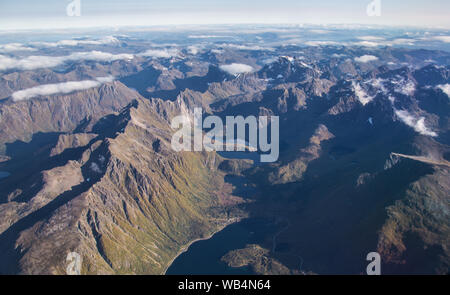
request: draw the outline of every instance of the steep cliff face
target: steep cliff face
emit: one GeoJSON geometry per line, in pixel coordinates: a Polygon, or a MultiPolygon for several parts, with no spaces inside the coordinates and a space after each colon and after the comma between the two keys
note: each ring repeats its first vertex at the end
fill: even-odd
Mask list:
{"type": "MultiPolygon", "coordinates": [[[[3,231],[0,236],[2,252],[0,260],[6,262],[1,268],[2,273],[65,273],[67,252],[78,252],[83,259],[82,273],[162,274],[181,249],[193,240],[209,235],[231,221],[235,213],[226,214],[229,194],[222,192],[224,173],[217,168],[222,161],[216,153],[172,152],[170,142],[172,131],[166,121],[154,110],[152,101],[138,100],[118,114],[109,130],[110,137],[99,135],[82,148],[83,152],[79,158],[71,160],[64,166],[50,169],[42,180],[42,188],[37,194],[28,196],[29,202],[37,205],[25,211],[20,199],[0,205],[3,211],[7,210],[14,219],[9,225],[2,225],[3,231]],[[74,177],[58,190],[50,190],[58,193],[47,196],[46,201],[36,202],[57,179],[57,172],[62,169],[71,170],[74,177]],[[26,213],[17,213],[21,210],[26,213]]],[[[58,147],[65,141],[60,137],[58,147]]],[[[65,176],[71,175],[65,171],[65,176]]]]}
{"type": "Polygon", "coordinates": [[[301,180],[304,173],[307,169],[309,163],[314,160],[320,157],[321,149],[321,142],[326,141],[333,138],[335,136],[330,133],[325,125],[321,124],[317,128],[312,136],[309,141],[309,145],[298,152],[295,159],[284,165],[276,168],[274,172],[269,173],[268,178],[268,182],[272,184],[284,184],[288,183],[297,182],[301,180]]]}

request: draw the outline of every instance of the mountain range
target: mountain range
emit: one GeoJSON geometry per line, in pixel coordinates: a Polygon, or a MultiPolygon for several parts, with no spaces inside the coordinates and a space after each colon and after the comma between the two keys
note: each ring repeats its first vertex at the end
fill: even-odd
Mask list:
{"type": "MultiPolygon", "coordinates": [[[[164,274],[176,258],[197,240],[208,238],[232,223],[255,218],[267,220],[273,228],[257,243],[238,249],[231,249],[221,259],[230,267],[247,267],[259,274],[359,274],[365,271],[367,253],[376,251],[381,254],[383,274],[448,274],[450,264],[449,240],[450,142],[450,53],[444,50],[384,46],[370,47],[352,45],[288,46],[249,48],[235,46],[210,47],[154,48],[129,59],[93,61],[69,60],[63,65],[29,70],[12,67],[0,72],[0,172],[0,215],[0,274],[65,274],[67,252],[81,253],[83,274],[164,274]],[[171,120],[180,114],[192,115],[194,107],[201,107],[206,115],[227,116],[280,116],[280,158],[275,163],[258,163],[250,152],[241,157],[219,152],[176,152],[171,147],[171,120]],[[81,84],[63,84],[71,81],[85,82],[81,84]]],[[[114,54],[124,54],[123,50],[146,48],[133,38],[110,44],[114,54]]]]}

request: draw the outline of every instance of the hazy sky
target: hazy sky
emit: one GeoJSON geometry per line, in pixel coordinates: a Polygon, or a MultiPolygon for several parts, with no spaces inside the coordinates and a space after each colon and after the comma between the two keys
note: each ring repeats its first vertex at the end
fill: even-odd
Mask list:
{"type": "Polygon", "coordinates": [[[311,23],[315,24],[346,23],[376,24],[387,25],[410,25],[424,27],[441,27],[450,28],[450,0],[378,0],[381,4],[381,15],[369,17],[366,12],[367,6],[373,0],[216,0],[76,0],[81,2],[81,16],[68,16],[66,12],[66,6],[74,0],[0,0],[0,30],[56,28],[75,27],[141,25],[204,24],[249,23],[311,23]]]}

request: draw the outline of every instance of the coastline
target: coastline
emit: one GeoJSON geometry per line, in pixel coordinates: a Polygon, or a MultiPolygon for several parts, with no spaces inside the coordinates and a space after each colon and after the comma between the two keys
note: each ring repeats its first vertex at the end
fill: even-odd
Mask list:
{"type": "Polygon", "coordinates": [[[242,220],[244,218],[237,217],[229,220],[223,225],[206,237],[194,239],[188,243],[180,249],[175,257],[169,262],[161,275],[166,275],[167,272],[170,267],[173,263],[179,256],[187,251],[191,245],[197,242],[210,239],[213,236],[219,232],[223,230],[228,226],[232,224],[236,223],[242,220]]]}

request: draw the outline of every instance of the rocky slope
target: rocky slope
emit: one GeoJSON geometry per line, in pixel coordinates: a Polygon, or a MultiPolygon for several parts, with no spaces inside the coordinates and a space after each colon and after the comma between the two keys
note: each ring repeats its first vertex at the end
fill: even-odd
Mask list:
{"type": "Polygon", "coordinates": [[[196,153],[176,154],[170,148],[171,129],[164,119],[155,111],[151,102],[139,99],[120,112],[108,126],[109,131],[100,130],[97,137],[87,134],[61,135],[49,155],[50,159],[63,155],[67,164],[44,171],[33,186],[40,186],[38,193],[24,190],[0,205],[1,210],[8,218],[2,219],[1,248],[2,273],[55,274],[65,274],[67,252],[74,251],[81,254],[83,261],[82,274],[162,274],[170,262],[177,254],[179,250],[191,241],[208,235],[229,222],[235,213],[225,214],[228,193],[217,197],[224,183],[224,173],[217,169],[222,159],[214,153],[196,153]],[[69,160],[71,149],[80,149],[79,156],[69,160]],[[114,134],[110,138],[101,134],[114,134]]]}

